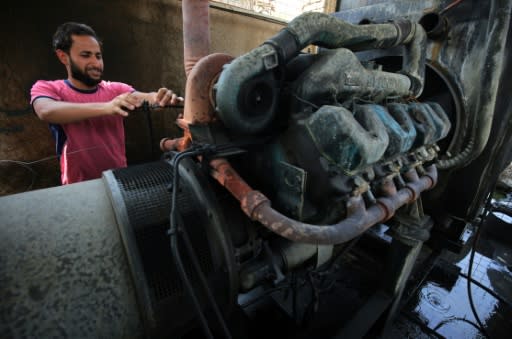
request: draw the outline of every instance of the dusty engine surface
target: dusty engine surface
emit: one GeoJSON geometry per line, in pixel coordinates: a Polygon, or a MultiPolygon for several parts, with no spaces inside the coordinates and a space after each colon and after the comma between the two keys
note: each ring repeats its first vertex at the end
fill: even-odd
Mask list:
{"type": "MultiPolygon", "coordinates": [[[[425,84],[427,38],[423,26],[410,20],[399,20],[381,24],[353,25],[328,14],[307,13],[293,20],[286,28],[259,47],[237,58],[222,54],[212,54],[199,59],[188,76],[184,116],[176,122],[185,131],[182,138],[161,140],[172,176],[159,184],[166,185],[172,179],[170,203],[171,245],[176,269],[169,284],[178,285],[189,294],[190,319],[199,319],[203,335],[229,336],[233,328],[225,318],[240,311],[240,298],[249,295],[288,288],[296,296],[274,296],[296,321],[307,316],[308,307],[295,305],[311,287],[289,287],[297,281],[320,272],[330,279],[344,270],[337,269],[344,252],[360,239],[373,226],[389,228],[388,245],[398,257],[396,272],[388,274],[386,289],[378,284],[378,295],[387,295],[381,303],[385,309],[394,303],[422,243],[428,239],[434,221],[424,213],[421,201],[422,194],[436,185],[438,178],[436,163],[440,155],[447,151],[438,144],[452,132],[454,115],[435,100],[419,100],[425,84]],[[394,71],[383,70],[383,65],[375,61],[360,61],[354,52],[378,49],[386,50],[401,46],[402,67],[394,71]],[[318,53],[308,54],[301,51],[312,44],[320,47],[318,53]],[[205,258],[218,259],[204,267],[205,258]],[[199,241],[201,233],[207,234],[208,241],[199,241]]],[[[109,182],[112,187],[122,187],[123,196],[127,196],[127,187],[140,187],[141,184],[120,185],[116,178],[131,170],[116,170],[109,182]]],[[[132,181],[153,177],[156,172],[150,167],[139,171],[132,181]]],[[[162,319],[152,319],[155,329],[169,314],[162,311],[162,319]]],[[[126,210],[128,215],[137,209],[128,199],[126,210]]],[[[167,263],[155,271],[162,273],[173,263],[167,263]]],[[[145,251],[142,262],[153,262],[145,251]]],[[[164,200],[153,195],[147,198],[155,202],[164,200]]],[[[155,286],[141,286],[151,291],[155,286]]]]}
{"type": "MultiPolygon", "coordinates": [[[[384,334],[396,314],[404,290],[423,245],[457,251],[461,249],[460,235],[468,221],[475,219],[498,174],[510,160],[512,114],[503,74],[510,74],[510,17],[512,2],[503,0],[471,6],[472,0],[446,10],[446,1],[378,3],[333,14],[304,13],[260,46],[239,57],[206,53],[200,41],[208,24],[191,18],[207,18],[208,2],[183,1],[185,57],[187,80],[184,113],[177,121],[184,136],[161,140],[162,161],[105,172],[101,184],[105,187],[93,208],[99,211],[90,232],[112,245],[113,267],[101,270],[101,276],[116,275],[108,283],[124,289],[106,288],[127,298],[105,298],[103,313],[116,320],[99,327],[95,313],[77,316],[84,326],[68,332],[72,336],[125,336],[127,327],[134,337],[209,337],[258,338],[266,333],[261,323],[277,325],[272,335],[294,338],[344,337],[352,338],[384,334]],[[102,223],[112,223],[118,231],[104,235],[102,223]],[[112,206],[103,203],[107,196],[112,206]]],[[[36,315],[29,313],[20,321],[13,321],[8,333],[29,333],[27,324],[36,315]]],[[[20,300],[9,296],[1,313],[8,315],[20,300]]],[[[0,273],[10,281],[12,267],[24,267],[19,260],[0,273]]],[[[63,292],[72,277],[62,276],[57,295],[63,292]]],[[[20,295],[20,286],[11,283],[8,296],[20,295]]],[[[4,250],[6,259],[12,249],[9,244],[4,250]]],[[[16,202],[4,200],[6,210],[16,202]]],[[[78,242],[72,233],[67,244],[78,242]]],[[[96,271],[85,276],[98,276],[96,271]]]]}

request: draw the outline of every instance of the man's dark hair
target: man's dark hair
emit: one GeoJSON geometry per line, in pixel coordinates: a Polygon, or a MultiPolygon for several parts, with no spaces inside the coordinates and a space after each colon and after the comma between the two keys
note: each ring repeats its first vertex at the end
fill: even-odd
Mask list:
{"type": "Polygon", "coordinates": [[[53,36],[53,47],[55,51],[59,49],[67,53],[69,53],[72,43],[72,35],[89,36],[93,37],[97,40],[101,47],[102,43],[92,28],[86,24],[74,22],[67,22],[59,26],[53,36]]]}

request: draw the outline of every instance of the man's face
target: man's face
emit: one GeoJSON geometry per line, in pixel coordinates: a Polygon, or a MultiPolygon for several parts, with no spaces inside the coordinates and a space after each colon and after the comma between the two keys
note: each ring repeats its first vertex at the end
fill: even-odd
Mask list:
{"type": "Polygon", "coordinates": [[[73,78],[81,82],[88,87],[94,87],[102,80],[103,68],[103,62],[101,49],[97,41],[93,37],[87,36],[79,36],[73,35],[73,42],[69,54],[69,64],[72,78],[73,78]]]}

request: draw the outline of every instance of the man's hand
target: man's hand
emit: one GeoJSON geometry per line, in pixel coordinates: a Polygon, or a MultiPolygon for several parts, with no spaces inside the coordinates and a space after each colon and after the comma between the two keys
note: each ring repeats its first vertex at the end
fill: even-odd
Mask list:
{"type": "Polygon", "coordinates": [[[44,97],[38,98],[33,102],[33,109],[41,120],[57,124],[62,124],[76,122],[95,117],[116,114],[124,117],[128,116],[128,111],[133,110],[141,106],[143,102],[144,98],[139,95],[136,91],[132,93],[125,93],[118,96],[108,102],[78,103],[58,101],[53,99],[44,97]]]}
{"type": "Polygon", "coordinates": [[[167,105],[177,105],[185,100],[184,99],[184,98],[179,96],[171,90],[166,88],[160,88],[157,92],[153,93],[155,94],[154,98],[150,101],[150,104],[157,105],[161,107],[165,107],[167,105]]]}
{"type": "Polygon", "coordinates": [[[116,97],[108,103],[108,110],[111,111],[111,114],[118,114],[124,117],[128,116],[128,112],[125,110],[133,110],[141,106],[143,101],[138,96],[131,93],[125,93],[116,97]]]}

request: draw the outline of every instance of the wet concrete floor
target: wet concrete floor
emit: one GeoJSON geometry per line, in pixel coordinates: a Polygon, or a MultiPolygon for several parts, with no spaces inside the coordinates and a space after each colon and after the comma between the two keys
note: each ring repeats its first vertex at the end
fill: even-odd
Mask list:
{"type": "MultiPolygon", "coordinates": [[[[395,338],[512,338],[512,239],[507,232],[512,232],[512,218],[494,211],[487,219],[482,230],[487,229],[478,240],[471,273],[471,293],[477,315],[484,329],[480,330],[477,320],[472,312],[468,295],[468,271],[471,257],[470,246],[462,253],[457,255],[450,252],[443,253],[427,276],[408,298],[389,336],[395,338]]],[[[469,229],[463,235],[470,244],[473,240],[476,232],[469,229]]]]}

